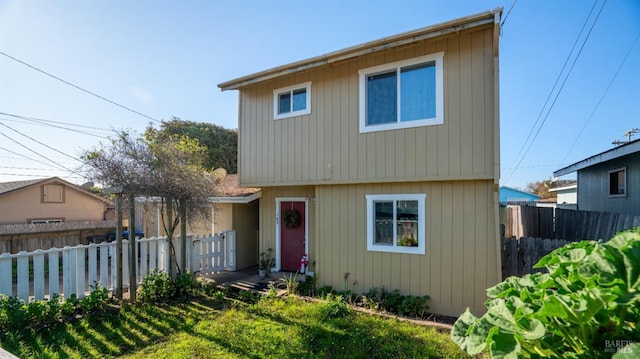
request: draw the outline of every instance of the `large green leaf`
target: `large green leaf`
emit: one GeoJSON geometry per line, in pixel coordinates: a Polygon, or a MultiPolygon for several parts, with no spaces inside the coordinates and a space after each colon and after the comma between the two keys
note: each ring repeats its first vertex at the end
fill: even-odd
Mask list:
{"type": "Polygon", "coordinates": [[[486,323],[480,323],[479,319],[467,308],[465,312],[456,320],[451,331],[451,339],[463,350],[464,350],[471,355],[474,355],[482,352],[486,346],[486,340],[490,327],[487,327],[486,323]]]}
{"type": "Polygon", "coordinates": [[[517,359],[521,350],[521,346],[519,342],[514,335],[497,330],[491,337],[489,340],[490,341],[489,346],[491,357],[497,359],[517,359]]]}

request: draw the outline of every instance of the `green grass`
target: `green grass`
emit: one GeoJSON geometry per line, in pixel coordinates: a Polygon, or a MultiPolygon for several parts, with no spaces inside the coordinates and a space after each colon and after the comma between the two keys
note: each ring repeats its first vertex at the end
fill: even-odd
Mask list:
{"type": "Polygon", "coordinates": [[[106,357],[149,358],[414,358],[459,358],[465,356],[450,339],[448,333],[395,320],[384,319],[352,311],[337,301],[310,303],[294,298],[285,300],[277,299],[260,300],[253,304],[225,299],[202,299],[186,303],[168,304],[125,305],[116,312],[86,317],[73,323],[57,324],[51,327],[19,333],[0,333],[0,346],[20,357],[65,358],[106,357]]]}

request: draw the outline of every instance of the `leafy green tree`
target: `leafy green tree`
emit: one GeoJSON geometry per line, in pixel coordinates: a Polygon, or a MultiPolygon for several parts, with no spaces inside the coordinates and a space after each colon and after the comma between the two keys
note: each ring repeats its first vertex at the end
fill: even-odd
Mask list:
{"type": "Polygon", "coordinates": [[[237,160],[238,132],[234,129],[229,129],[210,123],[188,121],[184,121],[176,117],[174,117],[167,121],[163,121],[156,133],[156,137],[187,136],[198,141],[198,144],[207,149],[203,161],[203,166],[210,170],[217,168],[222,168],[226,169],[228,173],[237,173],[237,160]]]}

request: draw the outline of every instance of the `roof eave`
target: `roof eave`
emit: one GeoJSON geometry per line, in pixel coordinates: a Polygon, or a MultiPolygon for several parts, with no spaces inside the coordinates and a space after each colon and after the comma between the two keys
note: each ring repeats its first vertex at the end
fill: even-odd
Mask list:
{"type": "Polygon", "coordinates": [[[502,13],[502,6],[488,11],[415,30],[369,42],[337,51],[288,64],[218,84],[221,91],[238,89],[253,84],[285,75],[299,72],[361,56],[383,50],[456,32],[486,24],[492,24],[495,20],[495,13],[502,13]]]}
{"type": "Polygon", "coordinates": [[[640,152],[640,139],[636,140],[620,146],[600,153],[555,171],[554,170],[553,177],[559,177],[568,174],[615,159],[638,152],[640,152]]]}

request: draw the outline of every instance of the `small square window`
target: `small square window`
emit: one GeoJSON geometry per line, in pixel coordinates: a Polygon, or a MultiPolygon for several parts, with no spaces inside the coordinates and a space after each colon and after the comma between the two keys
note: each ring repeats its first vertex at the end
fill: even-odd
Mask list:
{"type": "Polygon", "coordinates": [[[609,196],[626,196],[626,167],[621,169],[617,169],[609,172],[609,196]]]}
{"type": "Polygon", "coordinates": [[[304,83],[274,90],[274,119],[281,119],[296,116],[305,115],[311,112],[310,96],[311,82],[304,83]]]}
{"type": "Polygon", "coordinates": [[[425,194],[386,194],[384,195],[367,195],[367,250],[372,251],[418,254],[425,254],[425,194]]]}
{"type": "Polygon", "coordinates": [[[443,108],[444,104],[443,95],[443,52],[360,70],[360,133],[442,124],[444,115],[443,108]]]}

